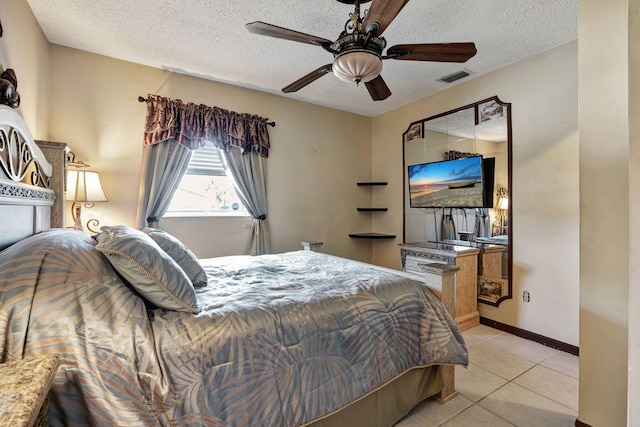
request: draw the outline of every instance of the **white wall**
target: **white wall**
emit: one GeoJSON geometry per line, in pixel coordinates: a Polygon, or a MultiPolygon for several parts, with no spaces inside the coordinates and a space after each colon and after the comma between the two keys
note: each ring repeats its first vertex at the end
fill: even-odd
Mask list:
{"type": "MultiPolygon", "coordinates": [[[[579,220],[577,86],[577,42],[571,42],[531,58],[450,88],[434,95],[374,118],[372,134],[373,160],[373,175],[381,179],[389,179],[390,185],[386,192],[375,195],[374,205],[402,206],[403,179],[402,160],[402,136],[411,122],[428,117],[497,95],[502,101],[512,103],[513,159],[512,205],[513,209],[513,299],[505,301],[497,308],[479,304],[482,316],[573,345],[578,345],[579,277],[579,220]],[[522,294],[526,289],[531,295],[531,303],[522,302],[522,294]]],[[[374,217],[373,228],[396,233],[399,237],[395,241],[375,243],[373,247],[373,263],[399,269],[400,259],[398,247],[402,234],[402,209],[390,209],[387,215],[374,217]]]]}

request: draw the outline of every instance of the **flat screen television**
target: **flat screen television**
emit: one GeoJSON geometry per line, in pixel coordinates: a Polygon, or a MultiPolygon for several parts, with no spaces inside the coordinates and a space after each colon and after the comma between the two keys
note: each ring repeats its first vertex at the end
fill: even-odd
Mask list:
{"type": "Polygon", "coordinates": [[[411,208],[477,208],[484,207],[483,164],[481,155],[472,157],[419,164],[408,166],[408,176],[410,203],[411,208]]]}

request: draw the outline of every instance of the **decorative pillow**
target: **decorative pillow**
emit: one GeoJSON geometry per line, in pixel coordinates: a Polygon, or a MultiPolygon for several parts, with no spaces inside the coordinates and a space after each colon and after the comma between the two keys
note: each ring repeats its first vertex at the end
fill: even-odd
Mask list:
{"type": "Polygon", "coordinates": [[[206,273],[194,253],[187,248],[182,242],[172,235],[162,230],[147,227],[140,230],[144,233],[150,236],[184,271],[191,281],[194,287],[202,287],[207,285],[207,278],[206,273]]]}
{"type": "Polygon", "coordinates": [[[187,275],[173,259],[166,253],[148,236],[140,231],[124,226],[104,226],[96,237],[97,242],[96,249],[105,255],[114,268],[146,299],[159,307],[171,310],[198,313],[197,302],[195,291],[187,275]]]}

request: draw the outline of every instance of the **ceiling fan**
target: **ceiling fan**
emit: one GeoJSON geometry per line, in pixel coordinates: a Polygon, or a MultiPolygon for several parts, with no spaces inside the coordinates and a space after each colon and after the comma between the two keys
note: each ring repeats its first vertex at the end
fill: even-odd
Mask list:
{"type": "Polygon", "coordinates": [[[409,0],[373,0],[370,9],[361,16],[359,6],[372,0],[336,0],[342,3],[355,5],[355,11],[350,16],[337,40],[333,41],[259,21],[246,24],[247,28],[251,33],[319,46],[334,55],[334,62],[322,66],[282,89],[286,93],[296,92],[329,72],[333,72],[339,79],[357,84],[364,82],[374,102],[390,97],[391,92],[380,74],[382,70],[382,60],[388,59],[418,61],[447,62],[465,62],[475,55],[477,51],[474,43],[399,44],[388,48],[385,55],[381,54],[388,43],[381,35],[409,0]]]}

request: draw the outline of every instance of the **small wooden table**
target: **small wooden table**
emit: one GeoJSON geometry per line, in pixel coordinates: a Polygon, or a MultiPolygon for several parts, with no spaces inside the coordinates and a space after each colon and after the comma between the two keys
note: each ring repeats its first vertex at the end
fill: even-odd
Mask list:
{"type": "Polygon", "coordinates": [[[45,401],[59,365],[59,357],[55,355],[36,358],[24,359],[0,364],[0,426],[30,427],[40,425],[42,421],[47,421],[48,406],[45,401]]]}

